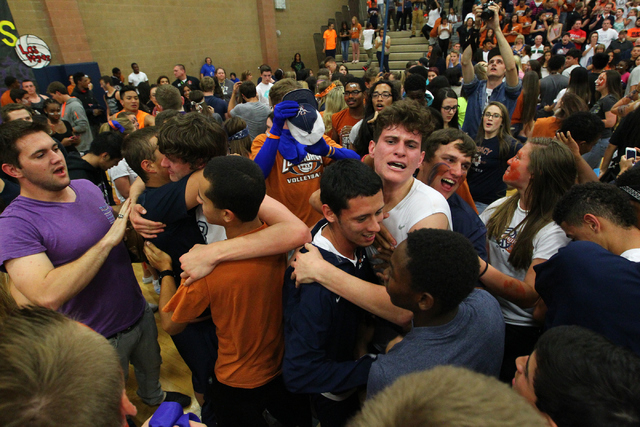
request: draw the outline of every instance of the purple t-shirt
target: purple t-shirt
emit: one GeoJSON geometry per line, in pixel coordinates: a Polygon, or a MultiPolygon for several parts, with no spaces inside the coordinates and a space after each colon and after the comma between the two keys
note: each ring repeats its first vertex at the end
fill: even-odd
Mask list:
{"type": "MultiPolygon", "coordinates": [[[[105,235],[114,221],[113,211],[106,203],[100,190],[88,180],[73,180],[69,186],[76,192],[76,202],[68,203],[45,202],[19,196],[7,207],[0,217],[0,264],[5,272],[5,261],[45,252],[55,267],[74,261],[83,255],[105,235]]],[[[81,292],[60,307],[59,311],[85,324],[106,337],[116,334],[134,324],[142,316],[146,304],[134,274],[125,245],[121,243],[112,249],[107,259],[94,278],[81,292]]]]}

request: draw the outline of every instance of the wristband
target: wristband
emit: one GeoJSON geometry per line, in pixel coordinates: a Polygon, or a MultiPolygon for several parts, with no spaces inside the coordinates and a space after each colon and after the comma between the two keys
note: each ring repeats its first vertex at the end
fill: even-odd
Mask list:
{"type": "Polygon", "coordinates": [[[273,135],[269,132],[268,134],[267,132],[267,138],[276,139],[280,139],[280,136],[278,135],[273,135]]]}
{"type": "Polygon", "coordinates": [[[489,263],[485,261],[486,263],[485,267],[483,271],[479,276],[480,279],[487,271],[489,266],[489,263]]]}
{"type": "Polygon", "coordinates": [[[158,278],[159,282],[162,282],[163,278],[167,276],[169,276],[173,277],[174,275],[174,274],[173,270],[165,270],[163,271],[158,273],[158,278]]]}

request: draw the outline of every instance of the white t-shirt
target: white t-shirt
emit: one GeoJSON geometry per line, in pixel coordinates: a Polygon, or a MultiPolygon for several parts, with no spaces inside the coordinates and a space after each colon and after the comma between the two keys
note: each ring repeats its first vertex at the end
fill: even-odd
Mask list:
{"type": "MultiPolygon", "coordinates": [[[[627,82],[626,90],[625,91],[625,95],[628,95],[630,91],[632,86],[636,86],[640,83],[640,67],[635,67],[632,72],[631,72],[627,82]]],[[[635,89],[639,89],[640,88],[636,87],[635,89]]]]}
{"type": "Polygon", "coordinates": [[[570,77],[571,72],[576,68],[580,67],[579,63],[565,68],[561,74],[567,77],[570,77]]]}
{"type": "Polygon", "coordinates": [[[532,54],[530,59],[532,60],[536,60],[544,55],[544,47],[545,46],[541,45],[538,47],[534,45],[531,48],[531,50],[532,54]]]}
{"type": "Polygon", "coordinates": [[[139,72],[138,74],[132,73],[128,76],[128,82],[135,87],[137,87],[140,83],[149,81],[148,80],[147,75],[143,72],[139,72]]]}
{"type": "Polygon", "coordinates": [[[470,17],[475,23],[475,14],[474,14],[470,12],[470,13],[467,14],[464,19],[463,24],[464,25],[470,17]]]}
{"type": "Polygon", "coordinates": [[[635,249],[630,249],[622,253],[620,256],[634,262],[640,262],[640,248],[633,248],[635,249]]]}
{"type": "MultiPolygon", "coordinates": [[[[528,213],[518,206],[506,231],[507,237],[497,241],[493,238],[488,238],[489,248],[489,263],[501,272],[518,280],[523,281],[528,270],[517,270],[509,264],[508,259],[519,232],[516,228],[525,218],[528,213]]],[[[541,229],[533,239],[533,252],[532,259],[539,259],[548,260],[561,248],[567,245],[571,241],[566,236],[563,230],[555,223],[551,222],[541,229]]],[[[520,326],[536,326],[533,317],[534,308],[523,309],[501,297],[497,297],[505,319],[505,323],[520,326]]],[[[489,205],[480,217],[486,225],[495,209],[509,198],[505,196],[489,205]]]]}
{"type": "Polygon", "coordinates": [[[268,107],[270,107],[269,94],[270,90],[273,85],[272,83],[266,84],[262,82],[256,86],[256,91],[258,96],[259,102],[267,106],[268,107]]]}
{"type": "Polygon", "coordinates": [[[440,19],[440,10],[438,9],[434,9],[429,11],[427,25],[432,28],[434,27],[436,22],[439,17],[440,19]]]}
{"type": "Polygon", "coordinates": [[[439,38],[445,40],[445,39],[449,39],[451,35],[451,24],[447,24],[449,25],[441,25],[442,30],[439,36],[439,38]]]}
{"type": "Polygon", "coordinates": [[[364,30],[363,31],[363,47],[366,51],[373,48],[373,41],[375,33],[375,29],[366,29],[364,30]]]}
{"type": "Polygon", "coordinates": [[[618,37],[618,32],[615,30],[611,28],[607,29],[609,30],[598,29],[597,32],[599,36],[598,40],[598,44],[603,44],[605,47],[605,49],[609,47],[611,41],[616,40],[618,37]]]}
{"type": "Polygon", "coordinates": [[[196,219],[202,235],[206,244],[222,241],[227,239],[226,232],[225,228],[221,226],[208,223],[202,209],[202,205],[198,205],[196,209],[196,219]]]}
{"type": "Polygon", "coordinates": [[[130,184],[133,183],[138,176],[129,166],[125,159],[122,159],[117,165],[109,169],[108,173],[111,180],[114,184],[113,186],[115,190],[117,198],[123,203],[126,199],[120,194],[115,184],[115,180],[123,177],[128,176],[130,184]]]}

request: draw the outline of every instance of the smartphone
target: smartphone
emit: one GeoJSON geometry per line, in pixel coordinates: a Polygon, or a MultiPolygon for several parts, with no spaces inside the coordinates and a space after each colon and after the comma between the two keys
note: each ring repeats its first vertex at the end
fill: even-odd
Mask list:
{"type": "Polygon", "coordinates": [[[625,151],[625,155],[628,160],[631,159],[636,160],[636,153],[637,155],[635,148],[627,147],[625,151]]]}

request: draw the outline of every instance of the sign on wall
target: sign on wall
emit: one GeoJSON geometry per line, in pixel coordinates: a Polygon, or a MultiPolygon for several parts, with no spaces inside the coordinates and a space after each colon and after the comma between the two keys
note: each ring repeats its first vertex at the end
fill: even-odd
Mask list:
{"type": "Polygon", "coordinates": [[[282,10],[286,9],[286,0],[275,0],[275,9],[282,10]]]}
{"type": "Polygon", "coordinates": [[[51,54],[48,45],[40,38],[34,35],[22,35],[17,42],[15,48],[16,53],[22,62],[31,68],[39,69],[48,65],[51,61],[51,54]]]}
{"type": "Polygon", "coordinates": [[[7,0],[0,0],[0,88],[4,88],[4,78],[11,75],[21,81],[28,79],[34,80],[34,75],[32,69],[21,61],[18,56],[15,49],[19,39],[18,33],[14,24],[11,12],[8,5],[7,0]]]}

